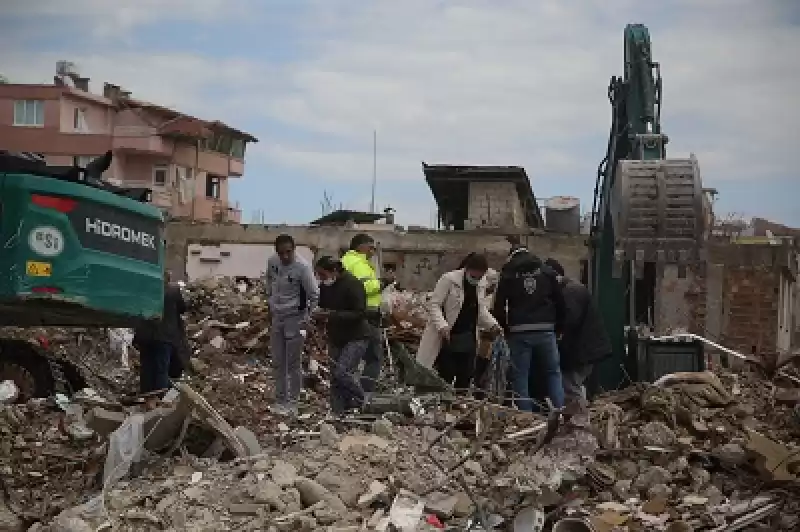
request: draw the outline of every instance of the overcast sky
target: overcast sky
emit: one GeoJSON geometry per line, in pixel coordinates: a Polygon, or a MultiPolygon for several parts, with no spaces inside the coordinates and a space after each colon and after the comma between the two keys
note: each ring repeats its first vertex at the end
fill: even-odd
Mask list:
{"type": "Polygon", "coordinates": [[[73,60],[98,92],[107,80],[131,90],[135,96],[208,119],[220,119],[261,139],[248,150],[246,175],[233,183],[232,200],[240,202],[246,222],[260,209],[269,223],[305,223],[319,215],[324,192],[349,209],[369,208],[373,128],[378,136],[378,205],[397,208],[399,223],[430,224],[434,205],[421,171],[421,163],[521,165],[527,169],[536,196],[573,195],[590,204],[596,168],[605,151],[611,115],[606,93],[610,75],[622,75],[624,25],[641,22],[651,29],[654,59],[661,63],[664,82],[663,128],[670,137],[670,157],[698,156],[705,186],[719,189],[718,214],[758,215],[800,227],[800,2],[793,0],[574,0],[2,0],[0,10],[0,72],[14,82],[51,82],[57,59],[73,60]]]}

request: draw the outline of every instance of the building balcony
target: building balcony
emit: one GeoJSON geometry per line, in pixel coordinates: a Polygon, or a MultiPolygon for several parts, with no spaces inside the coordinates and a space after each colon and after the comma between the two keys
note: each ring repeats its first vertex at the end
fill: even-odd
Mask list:
{"type": "Polygon", "coordinates": [[[241,177],[244,173],[244,160],[231,157],[229,160],[229,170],[228,177],[241,177]]]}
{"type": "Polygon", "coordinates": [[[143,126],[115,126],[113,132],[113,149],[124,152],[146,153],[147,154],[169,156],[173,150],[172,142],[159,136],[156,128],[143,126]]]}
{"type": "Polygon", "coordinates": [[[111,144],[111,139],[109,135],[70,133],[62,133],[58,128],[48,127],[23,127],[7,125],[0,125],[0,145],[4,150],[13,151],[24,151],[42,153],[55,156],[92,155],[101,155],[109,149],[111,144]]]}
{"type": "Polygon", "coordinates": [[[241,209],[225,204],[217,203],[212,206],[212,212],[211,221],[215,223],[241,223],[241,209]]]}

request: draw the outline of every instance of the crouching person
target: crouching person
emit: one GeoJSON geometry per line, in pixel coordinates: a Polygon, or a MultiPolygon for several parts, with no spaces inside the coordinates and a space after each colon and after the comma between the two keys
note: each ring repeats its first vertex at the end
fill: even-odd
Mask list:
{"type": "Polygon", "coordinates": [[[320,296],[319,307],[314,314],[315,319],[326,322],[329,358],[331,362],[331,408],[334,414],[340,414],[348,410],[362,407],[364,400],[364,390],[356,374],[360,363],[367,351],[371,331],[367,319],[367,298],[362,282],[345,270],[341,262],[328,256],[319,259],[315,266],[315,271],[320,283],[320,296]]]}
{"type": "Polygon", "coordinates": [[[602,316],[595,305],[590,292],[586,286],[565,276],[564,267],[554,259],[548,259],[544,262],[557,273],[562,289],[566,312],[565,317],[564,334],[559,343],[560,359],[567,415],[573,416],[576,423],[585,425],[588,421],[588,407],[585,383],[592,372],[594,365],[611,356],[612,352],[611,344],[602,320],[602,316]]]}

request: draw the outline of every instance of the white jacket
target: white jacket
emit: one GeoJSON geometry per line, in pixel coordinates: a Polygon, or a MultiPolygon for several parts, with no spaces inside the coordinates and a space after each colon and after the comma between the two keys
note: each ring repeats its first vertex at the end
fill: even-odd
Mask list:
{"type": "MultiPolygon", "coordinates": [[[[464,269],[459,269],[444,274],[438,281],[428,305],[428,321],[422,336],[416,358],[417,362],[426,367],[432,368],[440,351],[442,338],[439,331],[454,324],[461,310],[464,300],[464,269]]],[[[484,277],[477,287],[478,309],[478,329],[489,329],[498,324],[487,308],[485,294],[487,283],[484,277]]]]}

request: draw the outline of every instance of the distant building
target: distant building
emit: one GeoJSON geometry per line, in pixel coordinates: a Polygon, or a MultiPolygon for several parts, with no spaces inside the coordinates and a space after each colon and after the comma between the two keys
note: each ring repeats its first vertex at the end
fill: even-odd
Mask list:
{"type": "Polygon", "coordinates": [[[40,153],[53,165],[85,165],[92,159],[112,149],[115,159],[103,178],[118,184],[153,188],[153,201],[171,217],[206,221],[241,222],[241,211],[229,201],[229,179],[244,175],[244,158],[247,143],[258,141],[255,137],[220,122],[203,120],[172,109],[134,99],[130,93],[113,84],[105,83],[102,96],[89,92],[89,79],[80,76],[72,63],[60,61],[53,85],[0,84],[0,149],[40,153]]]}
{"type": "Polygon", "coordinates": [[[310,225],[315,226],[336,226],[354,229],[359,228],[365,231],[376,230],[395,230],[393,210],[388,207],[383,214],[359,211],[341,209],[333,211],[311,222],[310,225]],[[377,223],[384,219],[386,223],[377,223]]]}
{"type": "Polygon", "coordinates": [[[457,230],[464,230],[484,228],[507,229],[522,229],[543,228],[544,222],[525,171],[522,167],[430,165],[423,163],[423,169],[427,183],[432,192],[438,208],[438,218],[440,227],[457,230]]]}

